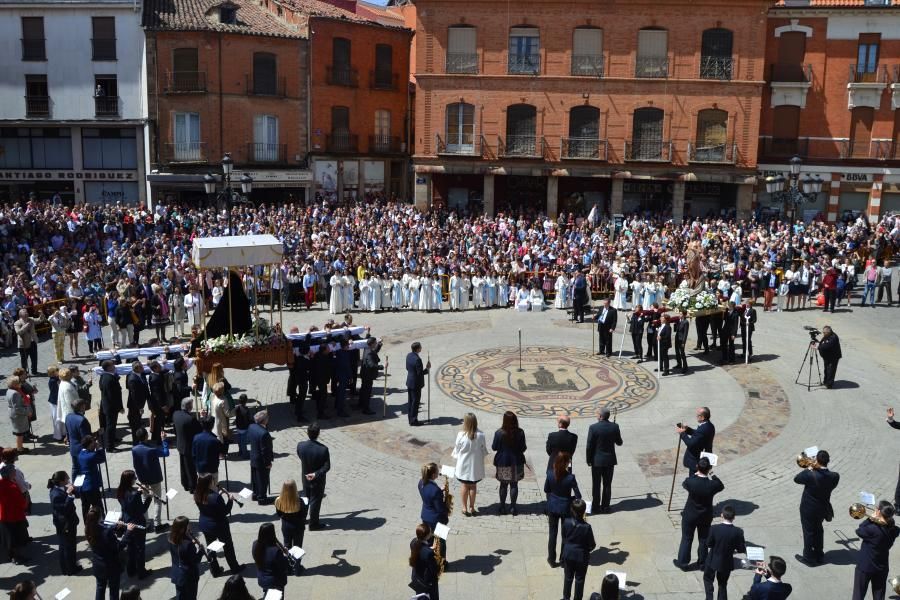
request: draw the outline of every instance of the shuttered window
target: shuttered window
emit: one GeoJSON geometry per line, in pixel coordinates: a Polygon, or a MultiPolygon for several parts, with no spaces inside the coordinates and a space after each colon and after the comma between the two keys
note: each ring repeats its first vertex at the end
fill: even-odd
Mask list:
{"type": "Polygon", "coordinates": [[[798,142],[800,107],[794,106],[780,106],[773,109],[773,138],[771,144],[771,154],[778,156],[784,156],[797,154],[799,149],[798,142]]]}
{"type": "Polygon", "coordinates": [[[644,29],[639,31],[638,50],[638,56],[642,58],[652,58],[663,59],[667,58],[667,30],[660,30],[644,29]]]}
{"type": "Polygon", "coordinates": [[[451,73],[477,73],[476,28],[468,26],[453,26],[448,29],[448,40],[446,62],[446,72],[451,73]]]}
{"type": "Polygon", "coordinates": [[[870,107],[858,107],[853,109],[851,114],[850,151],[850,156],[854,158],[867,158],[869,155],[869,151],[874,114],[874,109],[870,107]]]}
{"type": "Polygon", "coordinates": [[[599,76],[603,76],[602,43],[603,33],[602,29],[592,28],[576,28],[573,35],[572,70],[572,75],[599,76]]]}
{"type": "Polygon", "coordinates": [[[454,103],[447,106],[446,118],[448,151],[456,152],[471,151],[474,147],[474,105],[466,103],[454,103]]]}
{"type": "Polygon", "coordinates": [[[697,134],[697,141],[698,147],[724,146],[727,141],[727,112],[721,110],[709,109],[701,111],[698,115],[697,134]]]}
{"type": "Polygon", "coordinates": [[[253,54],[253,86],[255,94],[270,95],[277,95],[277,63],[275,54],[260,52],[253,54]]]}

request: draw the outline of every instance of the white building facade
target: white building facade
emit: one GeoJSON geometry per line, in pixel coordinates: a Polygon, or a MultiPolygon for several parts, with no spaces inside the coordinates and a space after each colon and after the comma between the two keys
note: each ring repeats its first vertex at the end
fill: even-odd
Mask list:
{"type": "Polygon", "coordinates": [[[32,194],[44,200],[58,195],[65,202],[146,204],[147,108],[145,54],[140,1],[102,0],[46,1],[0,0],[0,202],[25,200],[32,194]]]}

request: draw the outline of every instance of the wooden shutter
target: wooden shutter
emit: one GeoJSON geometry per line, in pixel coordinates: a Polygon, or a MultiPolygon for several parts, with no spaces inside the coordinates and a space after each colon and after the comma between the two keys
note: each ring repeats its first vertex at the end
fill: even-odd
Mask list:
{"type": "Polygon", "coordinates": [[[93,31],[93,39],[115,39],[115,21],[114,17],[92,17],[93,31]]]}
{"type": "Polygon", "coordinates": [[[871,135],[874,117],[874,109],[870,107],[858,107],[853,109],[851,114],[850,153],[851,157],[858,158],[867,158],[869,155],[869,148],[871,140],[871,135]]]}
{"type": "Polygon", "coordinates": [[[645,29],[639,31],[638,50],[638,56],[641,58],[650,58],[663,59],[667,58],[667,30],[661,30],[645,29]]]}
{"type": "Polygon", "coordinates": [[[602,29],[588,28],[579,28],[574,30],[573,43],[573,54],[577,56],[594,56],[598,57],[602,55],[602,29]]]}
{"type": "Polygon", "coordinates": [[[465,27],[457,26],[455,27],[450,27],[448,31],[448,47],[447,52],[451,54],[476,54],[476,29],[473,27],[465,27]]]}
{"type": "Polygon", "coordinates": [[[176,72],[183,72],[194,73],[198,71],[198,52],[197,48],[178,48],[173,51],[173,70],[176,72]]]}
{"type": "Polygon", "coordinates": [[[785,32],[779,37],[778,50],[778,64],[783,65],[802,65],[805,55],[806,34],[803,32],[785,32]]]}
{"type": "Polygon", "coordinates": [[[333,38],[333,49],[332,64],[335,69],[349,69],[351,61],[351,44],[350,40],[343,38],[333,38]]]}

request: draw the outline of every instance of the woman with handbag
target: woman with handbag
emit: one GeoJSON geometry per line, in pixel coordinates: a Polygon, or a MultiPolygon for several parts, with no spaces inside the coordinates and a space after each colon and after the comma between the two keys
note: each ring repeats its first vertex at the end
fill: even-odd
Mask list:
{"type": "Polygon", "coordinates": [[[486,444],[484,434],[478,428],[476,416],[472,413],[468,413],[464,416],[462,430],[458,432],[452,454],[456,461],[456,476],[462,487],[462,504],[464,516],[476,516],[475,503],[478,482],[483,479],[485,474],[484,459],[489,453],[486,444]]]}
{"type": "Polygon", "coordinates": [[[494,457],[494,465],[496,469],[496,478],[500,484],[499,492],[500,504],[500,514],[506,514],[506,502],[508,490],[511,504],[510,510],[513,516],[517,515],[518,482],[524,478],[525,457],[524,453],[527,448],[524,431],[519,427],[516,415],[510,411],[506,411],[503,416],[502,427],[495,432],[491,449],[496,453],[494,457]]]}
{"type": "Polygon", "coordinates": [[[77,528],[79,521],[75,504],[75,489],[71,482],[68,474],[64,471],[56,471],[48,482],[49,495],[52,511],[52,518],[59,541],[59,556],[61,571],[64,575],[75,575],[83,569],[77,562],[77,528]]]}
{"type": "Polygon", "coordinates": [[[29,418],[30,414],[29,408],[25,401],[24,393],[22,390],[22,383],[19,377],[13,376],[7,380],[6,400],[7,400],[9,411],[9,416],[12,432],[16,439],[16,448],[19,453],[27,453],[31,451],[24,446],[25,437],[29,430],[30,424],[29,418]]]}
{"type": "Polygon", "coordinates": [[[573,492],[576,499],[582,498],[575,476],[570,470],[571,454],[559,451],[553,464],[552,470],[548,471],[543,491],[548,494],[547,509],[549,525],[548,552],[547,563],[554,568],[560,566],[556,561],[556,542],[560,522],[568,517],[570,513],[570,508],[573,492]]]}
{"type": "Polygon", "coordinates": [[[584,518],[586,507],[585,501],[576,498],[571,504],[571,516],[564,521],[562,533],[563,541],[560,557],[564,568],[564,577],[563,600],[582,600],[587,569],[589,565],[590,554],[596,546],[591,525],[586,522],[584,518]],[[574,597],[571,593],[574,579],[574,597]]]}
{"type": "Polygon", "coordinates": [[[421,524],[416,527],[415,536],[410,545],[410,553],[409,564],[412,569],[410,587],[418,594],[427,593],[430,600],[439,600],[439,591],[438,587],[439,575],[438,564],[433,549],[427,542],[431,535],[431,529],[425,524],[421,524]]]}

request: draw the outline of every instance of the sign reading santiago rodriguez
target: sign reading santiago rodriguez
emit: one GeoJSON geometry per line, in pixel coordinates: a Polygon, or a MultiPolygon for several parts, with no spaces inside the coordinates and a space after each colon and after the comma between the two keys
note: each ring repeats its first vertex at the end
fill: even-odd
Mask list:
{"type": "Polygon", "coordinates": [[[93,170],[85,171],[63,170],[0,170],[0,180],[20,180],[24,181],[39,180],[50,180],[54,181],[67,180],[107,180],[132,181],[137,180],[137,171],[97,171],[93,170]]]}

